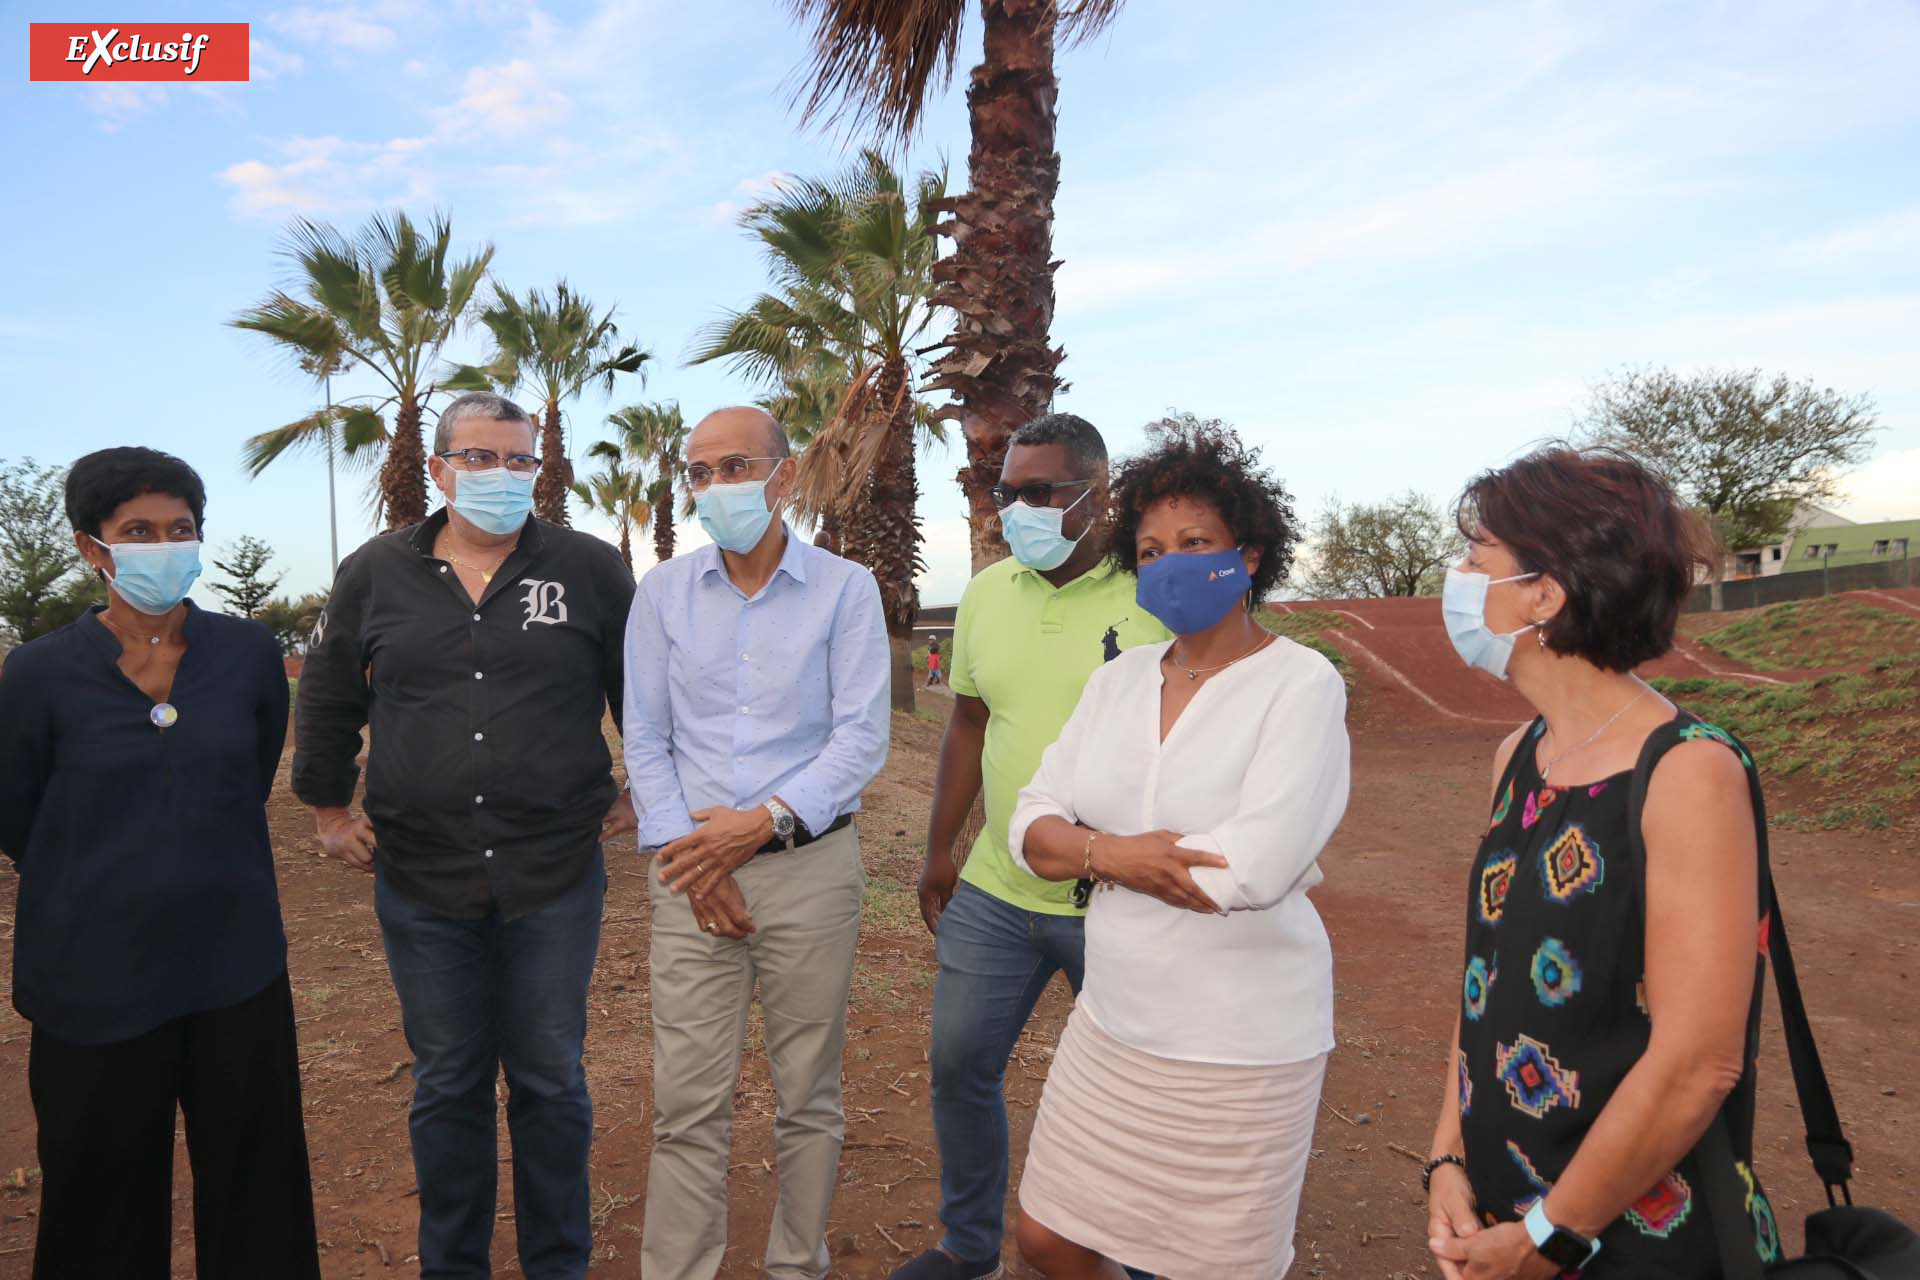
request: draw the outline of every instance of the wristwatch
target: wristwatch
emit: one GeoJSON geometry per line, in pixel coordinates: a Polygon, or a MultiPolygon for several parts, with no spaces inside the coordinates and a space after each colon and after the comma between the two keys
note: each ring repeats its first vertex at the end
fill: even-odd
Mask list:
{"type": "Polygon", "coordinates": [[[1543,1256],[1566,1271],[1578,1272],[1587,1266],[1601,1250],[1600,1241],[1590,1241],[1569,1229],[1553,1225],[1546,1216],[1543,1198],[1535,1202],[1524,1216],[1523,1223],[1536,1250],[1543,1256]]]}
{"type": "Polygon", "coordinates": [[[795,816],[778,798],[767,800],[765,806],[772,818],[774,835],[790,852],[794,847],[794,837],[798,824],[795,816]]]}

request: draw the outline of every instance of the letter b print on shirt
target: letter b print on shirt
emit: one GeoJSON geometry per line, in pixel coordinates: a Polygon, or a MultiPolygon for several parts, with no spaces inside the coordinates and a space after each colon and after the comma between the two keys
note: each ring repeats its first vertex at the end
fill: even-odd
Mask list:
{"type": "Polygon", "coordinates": [[[568,610],[565,600],[565,586],[561,582],[521,579],[518,584],[528,588],[522,602],[527,615],[522,625],[523,632],[536,622],[551,625],[563,624],[568,620],[568,610]]]}

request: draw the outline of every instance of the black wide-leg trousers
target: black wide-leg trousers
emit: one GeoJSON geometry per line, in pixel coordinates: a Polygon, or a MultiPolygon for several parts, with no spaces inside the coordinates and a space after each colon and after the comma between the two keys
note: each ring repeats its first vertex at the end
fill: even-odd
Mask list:
{"type": "Polygon", "coordinates": [[[183,1114],[193,1185],[193,1215],[198,1280],[319,1280],[315,1223],[302,1112],[294,1016],[288,978],[284,971],[262,991],[238,1004],[177,1018],[133,1039],[98,1045],[72,1045],[33,1029],[28,1082],[37,1122],[43,1180],[33,1280],[165,1280],[171,1273],[171,1219],[176,1105],[183,1114]]]}

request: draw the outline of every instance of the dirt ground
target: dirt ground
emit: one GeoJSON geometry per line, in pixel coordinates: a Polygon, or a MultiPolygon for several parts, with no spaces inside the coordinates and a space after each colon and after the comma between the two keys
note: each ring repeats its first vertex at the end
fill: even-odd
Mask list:
{"type": "MultiPolygon", "coordinates": [[[[1439,632],[1437,611],[1380,601],[1348,610],[1361,623],[1334,637],[1354,666],[1354,785],[1347,819],[1322,859],[1327,881],[1315,894],[1335,949],[1338,1037],[1299,1224],[1297,1276],[1427,1277],[1418,1173],[1444,1077],[1447,1024],[1455,1007],[1466,868],[1484,821],[1488,762],[1497,739],[1521,717],[1510,690],[1458,667],[1439,632]]],[[[305,814],[282,790],[272,812],[295,992],[325,1276],[330,1280],[414,1276],[414,1185],[406,1132],[408,1054],[379,946],[369,879],[317,857],[305,814]]],[[[924,697],[920,717],[897,717],[889,767],[868,794],[860,826],[872,883],[860,948],[846,1064],[847,1146],[830,1234],[836,1276],[870,1280],[938,1238],[937,1162],[927,1104],[926,1038],[934,961],[913,897],[944,701],[924,697]]],[[[1857,1196],[1920,1223],[1920,1003],[1913,995],[1920,917],[1920,814],[1883,831],[1774,832],[1774,859],[1811,1009],[1858,1161],[1857,1196]]],[[[592,988],[588,1070],[597,1110],[593,1186],[599,1276],[636,1277],[650,1124],[646,892],[630,846],[616,851],[600,960],[592,988]]],[[[0,1019],[0,1280],[28,1276],[37,1193],[32,1117],[25,1090],[27,1028],[8,1004],[0,1019]]],[[[771,1209],[771,1089],[755,1035],[738,1096],[727,1278],[754,1276],[771,1209]]],[[[1757,1160],[1793,1246],[1802,1216],[1825,1203],[1805,1158],[1777,1022],[1766,1037],[1757,1160]]],[[[1016,1054],[1007,1080],[1018,1162],[1068,998],[1056,982],[1016,1054]]],[[[176,1276],[191,1276],[188,1181],[183,1150],[176,1175],[176,1276]]],[[[512,1208],[504,1176],[494,1251],[496,1275],[515,1275],[512,1208]]],[[[0,932],[12,936],[13,874],[0,861],[0,932]]],[[[1670,674],[1697,674],[1700,655],[1680,653],[1670,674]]],[[[10,960],[0,956],[0,984],[10,989],[10,960]]]]}

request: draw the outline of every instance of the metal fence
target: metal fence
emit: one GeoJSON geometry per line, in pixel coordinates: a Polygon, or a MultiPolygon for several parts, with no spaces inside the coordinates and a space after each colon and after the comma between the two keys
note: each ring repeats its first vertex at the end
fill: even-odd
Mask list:
{"type": "MultiPolygon", "coordinates": [[[[1864,552],[1845,556],[1823,557],[1816,566],[1813,562],[1770,576],[1727,579],[1720,584],[1720,610],[1743,610],[1848,591],[1920,586],[1920,556],[1874,557],[1864,552]]],[[[1688,613],[1714,610],[1712,584],[1702,584],[1694,589],[1684,609],[1688,613]]]]}

